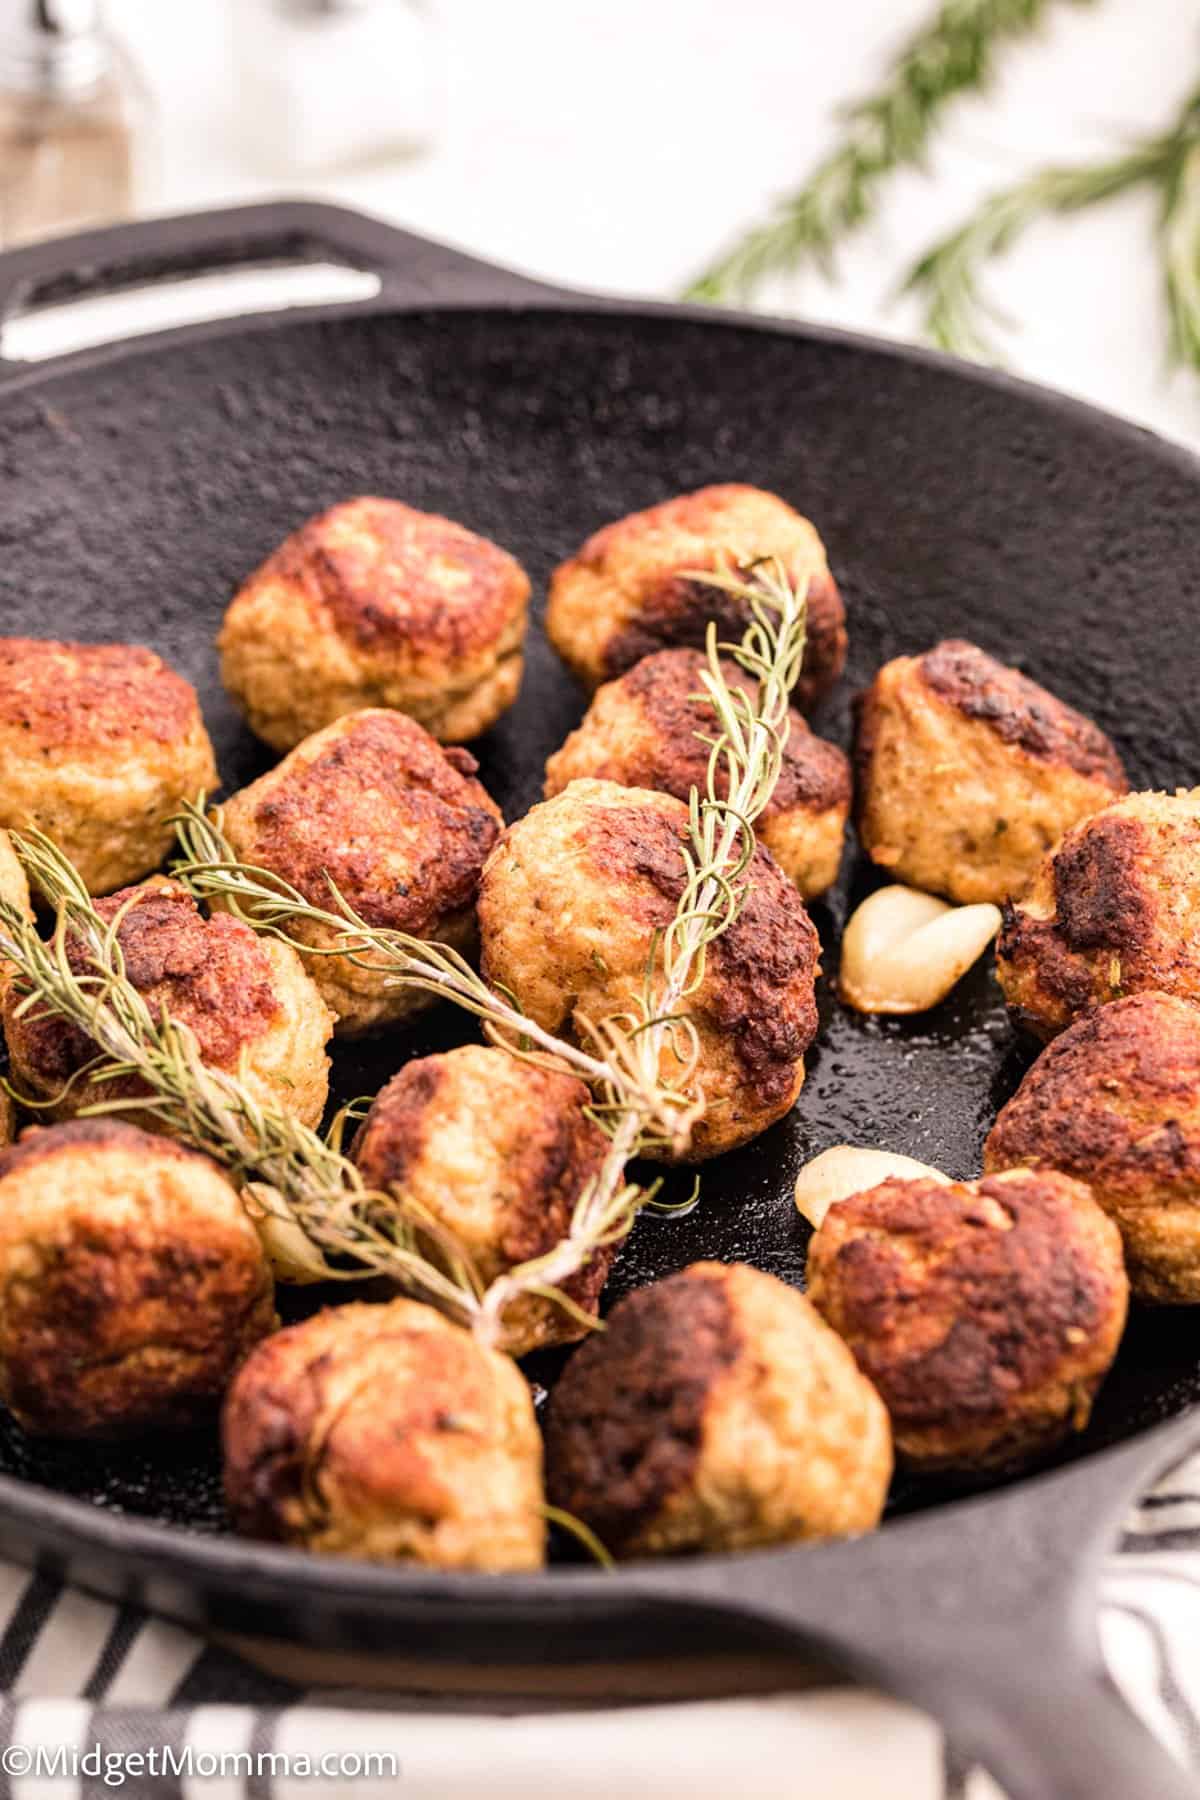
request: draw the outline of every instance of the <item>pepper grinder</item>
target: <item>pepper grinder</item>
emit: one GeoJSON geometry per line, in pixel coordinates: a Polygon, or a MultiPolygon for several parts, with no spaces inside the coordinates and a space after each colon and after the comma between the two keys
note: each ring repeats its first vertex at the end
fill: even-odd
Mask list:
{"type": "Polygon", "coordinates": [[[434,136],[440,86],[437,26],[432,0],[241,0],[235,14],[236,52],[240,65],[236,104],[247,149],[257,166],[276,175],[317,174],[420,153],[434,136]]]}
{"type": "Polygon", "coordinates": [[[0,0],[0,245],[7,246],[43,236],[129,217],[139,203],[152,123],[150,103],[137,72],[121,47],[106,33],[99,0],[0,0]]]}

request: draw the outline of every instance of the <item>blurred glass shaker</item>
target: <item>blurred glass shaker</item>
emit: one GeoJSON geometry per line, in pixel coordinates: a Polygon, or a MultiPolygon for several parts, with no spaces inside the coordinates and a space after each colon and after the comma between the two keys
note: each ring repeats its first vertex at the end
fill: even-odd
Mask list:
{"type": "Polygon", "coordinates": [[[431,0],[242,0],[235,9],[236,48],[241,78],[233,97],[244,142],[255,163],[274,174],[331,172],[426,150],[435,134],[442,92],[437,23],[431,0]]]}
{"type": "Polygon", "coordinates": [[[0,245],[6,246],[43,236],[122,219],[144,205],[147,172],[152,159],[153,123],[151,103],[138,73],[121,46],[106,33],[99,0],[0,0],[0,245]]]}

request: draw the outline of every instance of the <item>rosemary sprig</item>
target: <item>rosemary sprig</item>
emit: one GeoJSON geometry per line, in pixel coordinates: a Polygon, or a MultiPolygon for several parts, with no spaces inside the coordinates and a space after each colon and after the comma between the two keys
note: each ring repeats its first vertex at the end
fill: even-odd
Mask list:
{"type": "Polygon", "coordinates": [[[720,645],[711,626],[701,683],[715,713],[704,797],[692,793],[684,886],[673,922],[655,943],[637,1010],[580,1026],[593,1048],[586,1051],[535,1026],[508,996],[493,991],[454,950],[367,923],[330,881],[330,905],[322,908],[272,872],[238,862],[215,820],[198,805],[186,807],[176,824],[183,854],[173,871],[199,899],[228,906],[254,927],[281,936],[306,954],[342,954],[393,982],[435,992],[478,1016],[491,1040],[515,1055],[580,1074],[594,1086],[593,1114],[610,1139],[601,1167],[577,1197],[568,1233],[552,1250],[499,1276],[482,1297],[476,1328],[488,1342],[501,1340],[504,1313],[524,1293],[552,1299],[587,1327],[596,1322],[575,1308],[563,1289],[597,1251],[623,1240],[641,1209],[655,1202],[658,1186],[627,1182],[625,1166],[634,1155],[664,1144],[683,1155],[705,1103],[694,1082],[700,1046],[685,1003],[704,980],[706,950],[733,923],[743,902],[749,863],[754,853],[753,825],[774,792],[789,725],[789,697],[802,663],[806,633],[806,584],[794,586],[774,560],[741,575],[699,570],[693,578],[723,589],[746,604],[751,619],[739,645],[720,645]],[[328,947],[315,952],[295,930],[299,923],[320,925],[335,933],[328,947]],[[728,684],[721,653],[732,656],[753,679],[749,690],[728,684]],[[664,1075],[663,1060],[674,1060],[674,1076],[664,1075]]]}
{"type": "Polygon", "coordinates": [[[401,1195],[366,1188],[355,1165],[332,1143],[286,1114],[261,1105],[237,1075],[205,1066],[191,1029],[164,1013],[157,1017],[127,975],[119,941],[120,913],[109,923],[100,916],[74,867],[43,834],[13,833],[16,853],[55,914],[54,934],[46,941],[18,908],[0,896],[0,956],[13,964],[22,1007],[51,1013],[80,1029],[98,1048],[87,1077],[97,1086],[135,1076],[147,1091],[133,1099],[98,1099],[82,1111],[91,1115],[130,1110],[151,1114],[171,1136],[215,1158],[235,1179],[273,1259],[300,1280],[348,1280],[383,1274],[467,1324],[478,1315],[482,1285],[468,1258],[434,1221],[416,1217],[401,1195]]]}
{"type": "MultiPolygon", "coordinates": [[[[843,114],[846,129],[842,142],[816,165],[800,189],[779,203],[772,215],[701,273],[686,289],[684,298],[713,302],[747,298],[769,275],[811,264],[828,273],[835,244],[871,216],[884,179],[901,167],[919,162],[947,105],[962,93],[987,86],[1001,46],[1034,30],[1041,23],[1053,0],[945,0],[930,23],[918,31],[900,51],[879,91],[851,105],[843,114]]],[[[1072,0],[1073,5],[1090,4],[1093,0],[1072,0]]]]}
{"type": "MultiPolygon", "coordinates": [[[[750,577],[699,571],[692,578],[723,589],[748,605],[751,619],[740,645],[720,645],[710,623],[702,687],[714,710],[717,732],[711,740],[704,798],[693,788],[689,812],[689,841],[683,851],[686,879],[673,921],[655,945],[637,1017],[607,1022],[610,1033],[624,1036],[631,1064],[647,1087],[659,1078],[664,1052],[673,1051],[684,1091],[692,1091],[696,1116],[703,1111],[703,1095],[693,1089],[700,1044],[684,1004],[703,982],[708,948],[734,923],[743,904],[755,845],[753,826],[773,795],[790,726],[789,695],[801,669],[806,637],[806,584],[794,588],[776,561],[752,569],[750,577]],[[754,680],[751,692],[730,684],[721,665],[722,651],[734,657],[754,680]]],[[[483,1298],[479,1328],[485,1337],[498,1335],[503,1312],[523,1291],[556,1292],[585,1264],[595,1244],[623,1238],[644,1199],[621,1182],[625,1163],[638,1149],[639,1124],[631,1111],[614,1121],[606,1161],[578,1199],[567,1236],[550,1253],[495,1280],[483,1298]]]]}
{"type": "Polygon", "coordinates": [[[988,309],[979,289],[983,266],[1010,248],[1019,236],[1040,218],[1077,212],[1147,183],[1161,193],[1160,226],[1173,355],[1200,368],[1200,91],[1190,97],[1173,125],[1164,134],[1139,141],[1117,156],[1095,163],[1042,169],[988,198],[970,220],[935,244],[912,269],[902,287],[922,298],[924,333],[941,348],[986,362],[999,360],[996,348],[978,321],[988,309]]]}

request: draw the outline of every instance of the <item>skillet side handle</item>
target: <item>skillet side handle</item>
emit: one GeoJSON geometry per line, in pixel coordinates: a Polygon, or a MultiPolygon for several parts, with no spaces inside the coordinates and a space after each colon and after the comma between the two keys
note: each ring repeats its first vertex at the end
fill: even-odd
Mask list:
{"type": "Polygon", "coordinates": [[[939,1720],[955,1750],[986,1767],[1010,1800],[1198,1800],[1200,1783],[1186,1772],[1132,1712],[1104,1668],[1097,1623],[1099,1575],[1132,1499],[1195,1444],[1197,1425],[1194,1419],[1156,1431],[1122,1448],[985,1496],[894,1523],[862,1539],[714,1561],[691,1568],[685,1586],[677,1573],[646,1568],[644,1585],[707,1605],[718,1615],[705,1628],[710,1639],[731,1624],[756,1630],[765,1643],[800,1654],[915,1705],[939,1720]]]}
{"type": "MultiPolygon", "coordinates": [[[[258,267],[331,260],[378,276],[384,296],[400,305],[441,304],[515,305],[563,300],[563,291],[354,211],[318,202],[287,201],[141,220],[42,241],[0,254],[0,327],[15,315],[77,300],[199,275],[258,267]]],[[[0,356],[0,369],[15,365],[0,356]]]]}
{"type": "Polygon", "coordinates": [[[988,1769],[1009,1800],[1196,1800],[1200,1785],[1137,1718],[1099,1661],[1087,1667],[1074,1657],[1065,1665],[1052,1655],[1040,1655],[1024,1641],[1025,1665],[1019,1671],[1009,1662],[975,1670],[970,1692],[957,1685],[929,1709],[939,1713],[957,1752],[988,1769]]]}

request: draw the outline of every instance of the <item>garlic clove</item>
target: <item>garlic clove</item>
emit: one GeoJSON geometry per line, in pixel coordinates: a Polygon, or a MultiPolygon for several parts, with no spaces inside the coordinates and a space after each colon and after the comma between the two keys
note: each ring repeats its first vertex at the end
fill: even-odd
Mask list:
{"type": "Polygon", "coordinates": [[[872,1013],[907,1014],[925,1011],[940,1003],[998,934],[1003,919],[999,909],[988,903],[958,907],[900,884],[878,889],[857,908],[847,925],[842,944],[840,989],[843,1000],[856,1010],[872,1013]]]}
{"type": "Polygon", "coordinates": [[[798,1210],[815,1228],[819,1228],[829,1208],[838,1201],[868,1190],[889,1179],[931,1179],[948,1186],[950,1179],[940,1171],[915,1159],[882,1150],[841,1144],[821,1153],[804,1166],[795,1183],[795,1202],[798,1210]]]}

